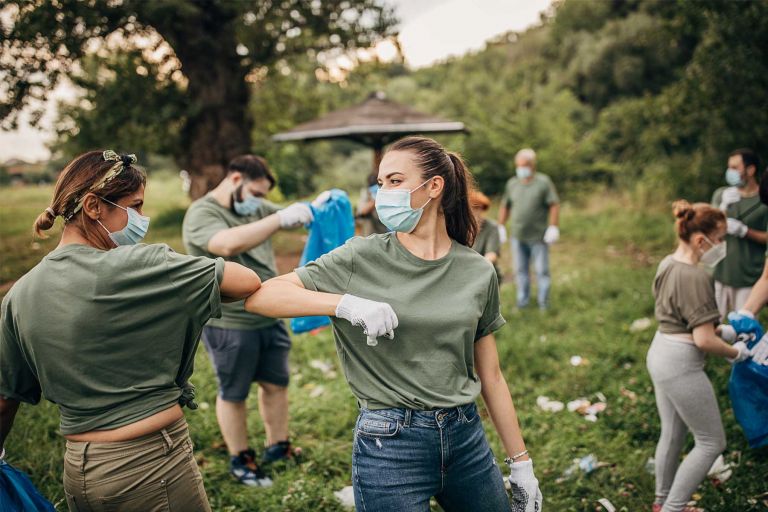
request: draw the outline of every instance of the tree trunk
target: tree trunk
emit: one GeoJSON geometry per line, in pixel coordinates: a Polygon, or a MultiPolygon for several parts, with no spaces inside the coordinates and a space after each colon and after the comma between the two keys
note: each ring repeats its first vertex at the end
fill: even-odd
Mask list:
{"type": "Polygon", "coordinates": [[[191,102],[190,113],[181,132],[181,146],[176,161],[191,174],[190,196],[194,199],[200,197],[219,184],[225,173],[226,166],[233,157],[250,151],[251,120],[248,112],[249,86],[245,80],[248,70],[236,52],[237,42],[234,23],[238,12],[226,5],[208,0],[194,0],[198,9],[189,18],[165,27],[155,27],[173,48],[182,65],[182,70],[188,81],[187,91],[191,102]]]}

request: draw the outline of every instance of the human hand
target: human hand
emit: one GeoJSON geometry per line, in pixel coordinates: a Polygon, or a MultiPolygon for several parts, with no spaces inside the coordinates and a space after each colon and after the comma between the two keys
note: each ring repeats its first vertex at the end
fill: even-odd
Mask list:
{"type": "Polygon", "coordinates": [[[290,228],[308,224],[313,221],[313,215],[309,206],[304,203],[294,203],[283,209],[278,211],[277,214],[280,220],[280,228],[290,228]]]}

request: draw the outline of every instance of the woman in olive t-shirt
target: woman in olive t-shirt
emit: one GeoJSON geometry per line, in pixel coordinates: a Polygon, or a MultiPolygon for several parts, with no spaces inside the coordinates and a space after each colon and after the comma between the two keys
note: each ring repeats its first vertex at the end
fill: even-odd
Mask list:
{"type": "Polygon", "coordinates": [[[522,436],[508,386],[500,369],[493,332],[506,323],[499,311],[499,289],[493,266],[470,247],[478,229],[467,198],[472,177],[460,157],[427,138],[409,137],[392,144],[379,166],[376,210],[389,233],[354,239],[293,273],[270,280],[246,302],[246,310],[273,317],[332,315],[336,347],[346,377],[360,407],[353,444],[352,471],[357,510],[427,511],[433,495],[446,511],[511,511],[501,472],[488,445],[474,401],[481,393],[507,453],[515,510],[541,510],[541,495],[522,436]]]}
{"type": "Polygon", "coordinates": [[[725,447],[725,436],[715,394],[704,369],[705,355],[709,353],[725,357],[731,362],[739,362],[749,357],[749,351],[743,341],[730,346],[720,338],[716,326],[720,316],[716,303],[712,276],[698,264],[714,267],[725,254],[726,219],[722,212],[704,203],[691,204],[679,200],[674,206],[678,244],[676,251],[661,262],[654,280],[655,313],[659,326],[647,355],[647,367],[654,385],[656,400],[661,422],[661,433],[655,454],[656,498],[653,507],[654,512],[692,512],[698,509],[686,505],[715,460],[725,447]],[[688,429],[694,434],[695,446],[681,464],[680,455],[688,429]]]}
{"type": "Polygon", "coordinates": [[[165,244],[140,245],[150,220],[142,215],[146,177],[131,155],[118,155],[111,151],[92,151],[75,158],[60,174],[51,204],[33,225],[37,235],[53,227],[56,217],[63,216],[64,226],[59,245],[14,285],[4,299],[0,316],[0,446],[2,450],[20,402],[38,403],[42,395],[59,406],[61,431],[67,441],[64,465],[64,491],[70,511],[133,510],[167,510],[204,511],[210,510],[180,404],[194,407],[194,389],[188,381],[202,325],[211,317],[220,315],[222,298],[243,299],[261,285],[257,274],[235,263],[176,254],[165,244]]]}

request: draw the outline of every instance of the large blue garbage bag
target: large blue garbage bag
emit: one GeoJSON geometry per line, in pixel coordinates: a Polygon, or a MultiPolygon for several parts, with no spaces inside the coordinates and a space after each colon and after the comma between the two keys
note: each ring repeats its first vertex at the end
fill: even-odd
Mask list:
{"type": "MultiPolygon", "coordinates": [[[[734,364],[729,381],[729,392],[735,417],[744,431],[750,447],[755,448],[768,445],[768,366],[761,365],[750,359],[740,363],[734,364]]],[[[750,350],[758,341],[754,341],[748,344],[750,350]]]]}
{"type": "Polygon", "coordinates": [[[3,461],[0,461],[0,512],[55,512],[53,505],[44,498],[34,486],[27,475],[3,461]]]}
{"type": "MultiPolygon", "coordinates": [[[[339,189],[332,189],[330,193],[330,198],[317,207],[310,205],[314,218],[313,222],[308,226],[309,236],[301,257],[300,265],[304,265],[342,245],[350,238],[354,236],[354,219],[351,204],[347,193],[339,189]]],[[[330,324],[330,319],[325,316],[311,316],[309,317],[298,317],[291,320],[291,328],[294,333],[303,333],[330,324]]]]}

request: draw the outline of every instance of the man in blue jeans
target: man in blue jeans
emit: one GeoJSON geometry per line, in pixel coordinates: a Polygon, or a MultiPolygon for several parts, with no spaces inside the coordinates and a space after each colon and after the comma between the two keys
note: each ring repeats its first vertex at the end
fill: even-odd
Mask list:
{"type": "Polygon", "coordinates": [[[509,179],[506,184],[498,219],[500,225],[504,225],[511,215],[511,246],[517,285],[517,308],[525,308],[530,302],[530,282],[529,267],[532,258],[537,278],[538,292],[538,304],[540,309],[547,309],[549,305],[550,278],[549,269],[549,246],[559,240],[559,196],[550,178],[536,171],[536,155],[533,149],[527,148],[519,150],[515,158],[516,176],[509,179]]]}

